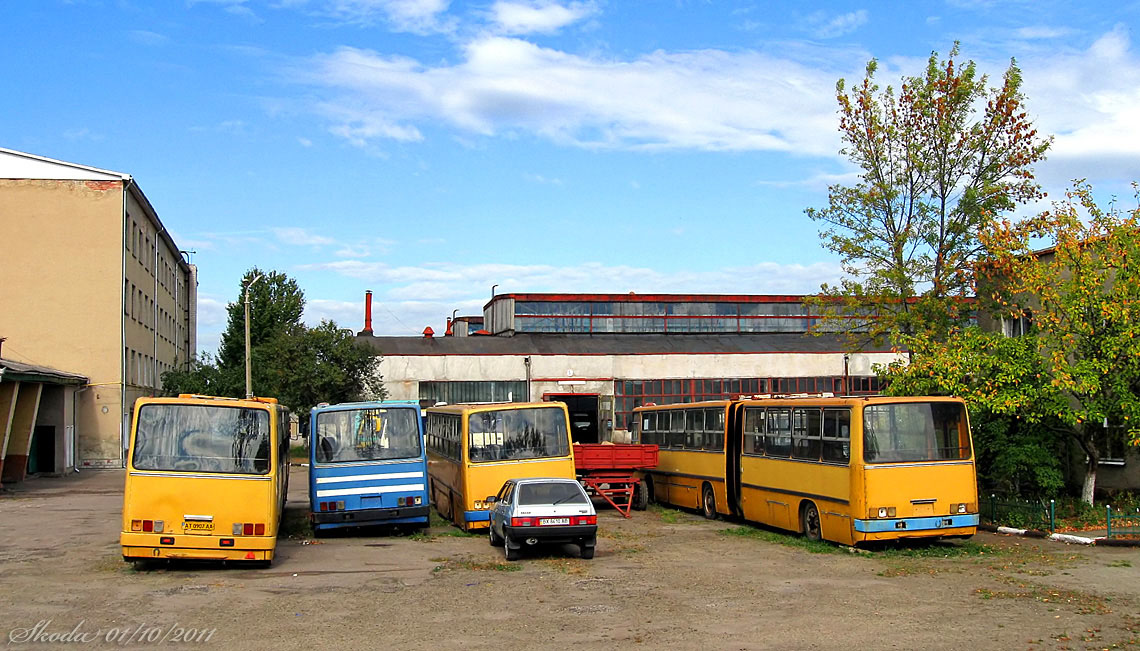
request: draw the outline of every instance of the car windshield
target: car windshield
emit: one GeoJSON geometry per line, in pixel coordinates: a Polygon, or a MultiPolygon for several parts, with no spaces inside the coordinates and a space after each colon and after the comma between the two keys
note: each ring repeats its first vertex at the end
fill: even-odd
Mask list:
{"type": "Polygon", "coordinates": [[[546,483],[532,483],[522,484],[519,488],[518,504],[523,505],[583,504],[589,502],[578,484],[566,482],[548,482],[546,483]]]}
{"type": "Polygon", "coordinates": [[[318,414],[316,419],[315,458],[318,463],[329,463],[413,458],[419,457],[421,452],[420,434],[415,409],[407,408],[363,408],[359,409],[326,411],[318,414]]]}
{"type": "Polygon", "coordinates": [[[140,407],[133,456],[134,468],[143,470],[254,474],[268,474],[270,460],[270,437],[269,414],[266,410],[227,406],[164,404],[150,404],[140,407]]]}

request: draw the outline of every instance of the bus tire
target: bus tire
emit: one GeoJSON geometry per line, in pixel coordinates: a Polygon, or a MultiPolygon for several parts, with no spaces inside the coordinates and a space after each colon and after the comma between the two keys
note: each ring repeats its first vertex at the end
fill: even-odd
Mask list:
{"type": "Polygon", "coordinates": [[[652,503],[657,503],[655,496],[655,492],[652,477],[647,477],[642,480],[642,482],[645,486],[645,499],[647,504],[652,503]]]}
{"type": "Polygon", "coordinates": [[[718,515],[716,507],[715,494],[711,486],[707,483],[703,485],[702,493],[701,508],[702,514],[706,519],[713,520],[717,519],[718,515]]]}
{"type": "Polygon", "coordinates": [[[813,502],[808,502],[801,508],[801,526],[803,534],[807,540],[814,542],[822,540],[821,523],[819,513],[813,502]]]}
{"type": "Polygon", "coordinates": [[[646,510],[649,502],[649,497],[648,493],[649,489],[646,479],[641,479],[635,486],[632,507],[635,510],[642,511],[646,510]]]}

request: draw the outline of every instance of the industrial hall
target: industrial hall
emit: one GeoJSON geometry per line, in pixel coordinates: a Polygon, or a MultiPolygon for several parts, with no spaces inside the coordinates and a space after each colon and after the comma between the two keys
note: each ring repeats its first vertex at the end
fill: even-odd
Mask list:
{"type": "Polygon", "coordinates": [[[366,295],[365,327],[356,338],[371,345],[382,359],[380,369],[389,399],[418,400],[422,403],[561,401],[567,403],[575,442],[629,442],[632,410],[640,405],[681,403],[762,394],[831,393],[838,395],[876,394],[880,388],[874,368],[903,358],[899,352],[884,348],[847,352],[848,341],[843,335],[808,333],[821,316],[798,295],[601,294],[504,293],[493,296],[481,315],[449,319],[442,337],[428,327],[420,337],[372,335],[370,293],[366,295]]]}

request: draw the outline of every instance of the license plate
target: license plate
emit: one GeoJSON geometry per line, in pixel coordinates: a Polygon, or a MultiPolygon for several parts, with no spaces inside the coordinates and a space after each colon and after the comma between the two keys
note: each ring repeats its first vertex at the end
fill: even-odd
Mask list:
{"type": "Polygon", "coordinates": [[[570,518],[541,518],[539,522],[539,526],[554,525],[569,525],[570,521],[570,518]]]}
{"type": "Polygon", "coordinates": [[[214,528],[213,522],[184,522],[183,525],[184,531],[188,533],[212,533],[214,528]]]}

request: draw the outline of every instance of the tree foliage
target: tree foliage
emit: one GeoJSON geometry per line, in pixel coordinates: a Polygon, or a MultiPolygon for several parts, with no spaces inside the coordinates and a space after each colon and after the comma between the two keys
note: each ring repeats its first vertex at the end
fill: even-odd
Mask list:
{"type": "Polygon", "coordinates": [[[1078,184],[1052,210],[1015,224],[1005,220],[982,235],[990,254],[981,269],[987,282],[979,294],[1001,318],[1032,317],[1032,334],[1048,385],[1060,398],[1034,407],[1057,422],[1057,431],[1072,438],[1085,454],[1087,463],[1082,498],[1092,504],[1101,451],[1097,442],[1107,427],[1115,434],[1127,434],[1134,443],[1140,438],[1140,207],[1128,212],[1098,207],[1089,186],[1078,184]],[[1033,244],[1043,239],[1052,245],[1047,249],[1034,251],[1033,244]]]}
{"type": "Polygon", "coordinates": [[[367,345],[356,343],[351,332],[338,329],[335,323],[326,320],[312,329],[300,322],[306,300],[296,281],[281,273],[253,268],[244,275],[238,300],[228,306],[229,318],[216,361],[207,356],[192,360],[187,369],[176,369],[163,374],[163,389],[166,394],[191,393],[235,397],[245,397],[244,330],[244,289],[254,277],[263,276],[250,289],[251,386],[255,395],[274,397],[287,406],[304,421],[310,409],[320,402],[336,403],[368,399],[382,399],[386,396],[378,370],[379,359],[367,345]]]}
{"type": "Polygon", "coordinates": [[[227,368],[244,365],[245,335],[245,322],[244,311],[245,289],[249,286],[250,314],[250,342],[251,350],[260,346],[290,327],[300,324],[305,305],[304,294],[295,280],[282,273],[262,270],[254,266],[243,275],[239,288],[238,300],[227,305],[227,326],[221,337],[218,356],[219,365],[227,368]]]}
{"type": "Polygon", "coordinates": [[[825,318],[823,328],[849,332],[859,344],[868,341],[899,343],[899,335],[911,335],[925,328],[941,338],[970,317],[960,298],[973,295],[972,263],[983,250],[977,235],[996,216],[1043,195],[1032,174],[1032,165],[1043,159],[1051,140],[1039,137],[1024,110],[1020,71],[1013,60],[997,88],[987,88],[988,77],[978,74],[975,63],[957,64],[958,47],[955,43],[946,62],[931,54],[924,75],[904,78],[897,94],[891,86],[882,91],[875,81],[877,61],[869,61],[863,83],[848,90],[843,78],[837,84],[843,154],[860,169],[860,181],[852,187],[832,185],[827,208],[805,210],[810,218],[822,224],[821,234],[825,247],[840,256],[845,277],[838,286],[824,285],[818,303],[825,318]]]}
{"type": "MultiPolygon", "coordinates": [[[[1026,336],[1009,337],[974,326],[959,329],[940,339],[924,331],[904,338],[914,354],[910,364],[896,363],[885,369],[893,394],[954,394],[966,398],[977,423],[979,415],[1000,446],[991,450],[994,468],[1024,477],[1030,461],[1040,463],[1046,456],[1061,449],[1064,438],[1073,441],[1087,456],[1081,498],[1092,504],[1100,453],[1098,444],[1107,424],[1117,435],[1127,433],[1135,443],[1140,434],[1140,207],[1129,213],[1099,209],[1088,186],[1077,186],[1049,211],[1017,223],[1006,221],[993,224],[979,236],[988,252],[976,267],[980,282],[979,309],[997,319],[1032,319],[1026,336]],[[1034,249],[1043,241],[1052,245],[1045,249],[1034,249]]],[[[1038,475],[1033,481],[1047,489],[1051,477],[1038,475]]]]}

